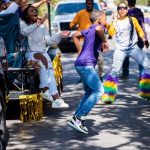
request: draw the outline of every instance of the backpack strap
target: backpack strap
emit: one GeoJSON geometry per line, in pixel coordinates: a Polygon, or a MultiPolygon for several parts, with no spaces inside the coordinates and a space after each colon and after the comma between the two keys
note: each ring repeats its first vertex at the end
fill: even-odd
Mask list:
{"type": "Polygon", "coordinates": [[[131,29],[130,36],[129,45],[133,44],[132,43],[134,30],[134,26],[131,16],[128,16],[130,24],[131,24],[131,29]]]}

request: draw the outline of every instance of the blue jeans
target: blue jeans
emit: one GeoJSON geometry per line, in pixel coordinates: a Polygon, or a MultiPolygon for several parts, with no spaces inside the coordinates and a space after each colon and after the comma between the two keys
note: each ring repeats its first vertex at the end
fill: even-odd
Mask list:
{"type": "Polygon", "coordinates": [[[78,117],[86,116],[90,111],[93,107],[98,101],[100,99],[104,92],[103,86],[95,69],[93,66],[76,66],[76,69],[82,81],[84,87],[85,93],[78,106],[76,110],[75,115],[80,116],[78,117]]]}
{"type": "Polygon", "coordinates": [[[113,68],[111,72],[111,75],[114,76],[118,76],[122,66],[124,59],[128,56],[132,58],[141,65],[143,66],[145,72],[146,71],[150,69],[150,63],[147,56],[146,55],[137,45],[133,46],[132,48],[125,50],[120,50],[116,49],[114,53],[113,60],[113,68]]]}

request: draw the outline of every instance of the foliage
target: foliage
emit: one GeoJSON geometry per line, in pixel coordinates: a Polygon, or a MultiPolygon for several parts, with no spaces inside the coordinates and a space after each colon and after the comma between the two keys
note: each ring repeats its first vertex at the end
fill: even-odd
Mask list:
{"type": "MultiPolygon", "coordinates": [[[[42,16],[46,13],[47,13],[47,4],[44,4],[40,6],[38,10],[39,10],[39,15],[42,16]]],[[[51,14],[53,14],[53,10],[55,6],[60,0],[51,0],[51,14]]],[[[38,2],[40,0],[35,0],[35,2],[38,2]]]]}

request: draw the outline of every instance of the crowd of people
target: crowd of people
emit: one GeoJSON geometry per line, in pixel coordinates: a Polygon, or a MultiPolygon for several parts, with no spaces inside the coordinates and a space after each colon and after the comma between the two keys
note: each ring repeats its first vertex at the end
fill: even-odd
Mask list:
{"type": "MultiPolygon", "coordinates": [[[[73,40],[78,52],[78,56],[75,62],[75,67],[80,77],[85,92],[72,118],[67,122],[70,126],[79,131],[86,134],[89,132],[85,122],[87,116],[96,103],[100,100],[106,102],[107,104],[115,101],[115,97],[117,93],[119,74],[125,59],[131,57],[137,61],[142,68],[142,72],[140,73],[141,91],[145,97],[150,95],[150,63],[147,56],[142,50],[143,46],[149,47],[148,41],[144,26],[143,14],[138,17],[142,19],[136,19],[136,12],[140,10],[135,9],[136,0],[127,0],[127,2],[120,2],[117,6],[117,16],[115,16],[113,21],[109,24],[106,19],[106,14],[102,11],[93,9],[94,0],[85,0],[86,8],[77,13],[70,25],[70,29],[77,28],[78,30],[72,37],[73,40]],[[104,31],[107,30],[110,36],[116,35],[116,40],[115,49],[113,57],[113,63],[111,72],[106,77],[105,81],[102,84],[102,78],[104,74],[103,67],[103,61],[99,55],[103,52],[109,51],[109,45],[104,31]],[[98,60],[100,60],[99,75],[95,70],[98,60]],[[128,6],[131,8],[128,10],[128,6]]],[[[42,0],[39,2],[34,4],[30,4],[25,0],[16,0],[8,6],[5,2],[0,4],[0,14],[17,13],[19,12],[20,22],[20,33],[23,37],[28,39],[26,55],[26,59],[30,61],[36,62],[40,65],[39,73],[41,94],[43,98],[52,102],[52,108],[60,108],[64,107],[67,108],[70,106],[61,99],[58,93],[51,60],[46,50],[48,46],[52,46],[58,44],[62,38],[68,37],[71,31],[66,31],[54,36],[50,36],[47,28],[44,24],[47,15],[39,18],[37,7],[48,1],[46,0],[42,0]]],[[[3,41],[1,38],[1,44],[3,41]]]]}

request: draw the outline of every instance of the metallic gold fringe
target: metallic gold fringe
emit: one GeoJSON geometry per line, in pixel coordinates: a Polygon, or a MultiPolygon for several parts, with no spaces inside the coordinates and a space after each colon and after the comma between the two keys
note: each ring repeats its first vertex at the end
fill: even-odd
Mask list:
{"type": "Polygon", "coordinates": [[[43,100],[41,94],[33,94],[29,95],[21,95],[19,96],[20,102],[20,120],[24,122],[37,121],[41,119],[42,119],[43,115],[43,100]]]}
{"type": "Polygon", "coordinates": [[[62,69],[61,56],[61,53],[58,53],[55,57],[53,61],[53,66],[55,77],[57,84],[57,86],[61,84],[60,81],[61,83],[63,75],[62,72],[63,74],[62,69]]]}

